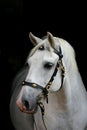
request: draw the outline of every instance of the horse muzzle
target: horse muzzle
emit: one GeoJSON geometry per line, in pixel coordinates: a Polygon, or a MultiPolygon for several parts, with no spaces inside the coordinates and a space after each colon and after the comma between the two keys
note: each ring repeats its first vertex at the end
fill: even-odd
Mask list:
{"type": "Polygon", "coordinates": [[[21,99],[19,97],[16,102],[17,106],[21,112],[27,113],[28,114],[32,114],[36,113],[38,106],[38,105],[35,99],[28,99],[23,96],[21,99]]]}

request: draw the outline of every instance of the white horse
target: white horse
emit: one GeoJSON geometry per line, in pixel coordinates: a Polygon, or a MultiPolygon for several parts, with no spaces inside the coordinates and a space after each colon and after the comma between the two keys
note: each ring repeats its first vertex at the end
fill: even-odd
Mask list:
{"type": "Polygon", "coordinates": [[[87,124],[87,93],[85,88],[81,77],[79,72],[75,58],[75,53],[73,47],[66,41],[60,38],[56,37],[55,37],[50,33],[48,32],[46,37],[43,39],[41,39],[35,36],[31,33],[29,35],[31,41],[35,46],[30,53],[26,61],[27,65],[24,66],[24,67],[17,76],[13,84],[13,92],[10,103],[10,112],[12,121],[14,126],[16,130],[86,130],[87,124]]]}

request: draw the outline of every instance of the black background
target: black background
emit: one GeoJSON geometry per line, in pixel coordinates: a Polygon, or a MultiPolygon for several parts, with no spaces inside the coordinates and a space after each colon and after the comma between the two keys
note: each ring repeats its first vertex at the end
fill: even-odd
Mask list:
{"type": "Polygon", "coordinates": [[[87,52],[86,48],[87,38],[87,27],[86,23],[87,21],[86,19],[87,13],[86,6],[85,8],[86,3],[76,2],[78,3],[72,2],[66,2],[60,1],[62,2],[56,1],[58,2],[52,1],[48,1],[48,3],[44,1],[39,2],[31,1],[16,0],[10,1],[12,0],[5,1],[7,0],[1,0],[0,3],[0,37],[1,35],[0,42],[0,89],[1,87],[0,94],[0,116],[2,129],[13,129],[13,127],[11,123],[9,111],[9,107],[11,86],[13,79],[18,71],[19,71],[21,67],[23,67],[24,63],[29,52],[33,46],[30,42],[28,35],[30,31],[35,35],[39,37],[43,37],[47,33],[45,32],[49,31],[55,36],[61,37],[62,38],[66,40],[74,47],[76,54],[76,58],[79,70],[86,88],[87,84],[87,70],[86,66],[87,66],[86,60],[87,52]]]}

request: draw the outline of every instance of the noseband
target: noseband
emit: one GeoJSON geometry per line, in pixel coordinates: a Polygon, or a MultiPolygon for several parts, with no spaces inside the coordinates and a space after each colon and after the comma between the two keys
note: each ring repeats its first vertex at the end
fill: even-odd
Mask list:
{"type": "MultiPolygon", "coordinates": [[[[49,89],[51,86],[55,76],[56,76],[57,72],[60,67],[61,71],[61,83],[60,90],[62,88],[64,76],[65,74],[65,69],[62,62],[63,55],[62,54],[61,48],[59,45],[59,51],[54,48],[54,53],[56,53],[59,57],[59,59],[57,63],[54,71],[48,83],[47,84],[44,88],[40,85],[32,82],[23,81],[22,84],[23,86],[26,85],[30,87],[36,88],[37,89],[41,89],[42,91],[42,93],[46,99],[47,104],[48,102],[48,97],[49,89]]],[[[40,97],[38,97],[38,100],[40,100],[40,97]]]]}

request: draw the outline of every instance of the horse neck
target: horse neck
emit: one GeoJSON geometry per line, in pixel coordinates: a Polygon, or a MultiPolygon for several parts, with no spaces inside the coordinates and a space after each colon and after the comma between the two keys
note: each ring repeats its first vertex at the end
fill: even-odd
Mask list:
{"type": "Polygon", "coordinates": [[[65,94],[64,97],[65,95],[66,100],[68,105],[73,106],[70,104],[76,104],[77,105],[78,103],[78,107],[81,103],[81,102],[86,101],[87,97],[85,87],[82,80],[81,76],[77,67],[77,66],[76,62],[74,68],[72,67],[70,71],[69,68],[67,69],[66,67],[66,72],[64,85],[63,86],[63,90],[65,94]],[[69,71],[67,71],[68,69],[69,71]]]}
{"type": "Polygon", "coordinates": [[[56,105],[56,101],[58,104],[58,108],[59,106],[63,109],[67,109],[67,108],[71,110],[72,105],[76,104],[77,107],[77,103],[79,108],[81,104],[84,100],[85,102],[87,98],[86,95],[87,94],[83,83],[82,79],[78,70],[77,65],[74,66],[77,68],[69,70],[69,67],[68,69],[66,65],[65,68],[65,75],[64,82],[62,88],[63,89],[61,89],[56,92],[49,94],[49,99],[51,99],[50,102],[50,104],[52,104],[56,105]]]}

